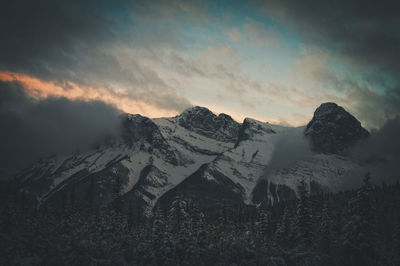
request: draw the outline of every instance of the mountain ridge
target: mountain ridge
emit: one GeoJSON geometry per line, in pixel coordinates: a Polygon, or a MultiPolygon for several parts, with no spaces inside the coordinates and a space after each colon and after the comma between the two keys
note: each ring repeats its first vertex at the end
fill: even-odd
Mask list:
{"type": "Polygon", "coordinates": [[[235,122],[229,115],[223,114],[216,115],[206,108],[195,106],[174,117],[152,119],[139,115],[121,114],[122,128],[121,136],[109,143],[92,150],[71,156],[55,156],[44,162],[32,165],[30,170],[21,173],[18,179],[22,181],[21,188],[29,192],[33,199],[41,204],[54,202],[59,205],[63,199],[75,197],[84,204],[87,191],[97,191],[90,202],[96,202],[96,207],[112,202],[116,184],[120,185],[119,193],[123,199],[125,209],[133,208],[140,209],[145,215],[149,215],[156,204],[166,205],[178,193],[184,192],[195,201],[203,193],[210,200],[216,201],[228,196],[232,201],[242,204],[259,204],[253,196],[253,191],[257,191],[260,178],[267,180],[268,184],[276,188],[276,193],[268,194],[269,204],[285,199],[285,194],[292,197],[292,193],[279,191],[295,190],[297,174],[306,174],[320,183],[321,187],[328,188],[331,181],[344,177],[338,174],[337,166],[347,172],[359,166],[339,155],[315,154],[311,159],[302,161],[286,169],[275,169],[266,176],[266,171],[279,141],[284,135],[299,129],[274,125],[249,118],[245,118],[242,123],[235,122]],[[192,184],[199,184],[200,189],[192,184]]]}

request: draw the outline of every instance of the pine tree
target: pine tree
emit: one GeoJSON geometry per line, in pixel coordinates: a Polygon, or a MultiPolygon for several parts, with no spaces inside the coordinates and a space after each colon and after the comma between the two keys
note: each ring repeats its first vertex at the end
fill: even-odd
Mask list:
{"type": "Polygon", "coordinates": [[[345,240],[343,244],[348,252],[348,257],[349,263],[357,265],[375,265],[377,260],[377,250],[376,246],[377,242],[377,234],[373,208],[370,197],[370,194],[372,190],[372,186],[370,182],[370,177],[369,173],[364,177],[362,186],[358,191],[356,196],[351,200],[350,213],[351,215],[350,220],[346,225],[344,229],[345,240]]]}
{"type": "Polygon", "coordinates": [[[113,209],[115,212],[115,213],[119,215],[121,213],[122,209],[122,194],[121,196],[122,188],[121,178],[118,174],[114,180],[112,196],[112,201],[113,209]]]}
{"type": "Polygon", "coordinates": [[[287,247],[290,245],[291,225],[289,214],[287,207],[285,207],[282,215],[276,229],[275,234],[275,241],[278,246],[283,247],[287,247]]]}
{"type": "Polygon", "coordinates": [[[183,230],[187,229],[188,223],[187,225],[188,220],[187,207],[187,202],[184,200],[179,196],[178,195],[172,203],[168,213],[168,217],[169,225],[170,229],[174,232],[179,232],[183,230]]]}
{"type": "Polygon", "coordinates": [[[307,187],[304,177],[299,181],[298,192],[298,197],[299,197],[297,206],[296,229],[295,227],[297,237],[296,239],[301,247],[309,247],[312,245],[313,237],[313,222],[312,217],[311,202],[309,197],[309,193],[307,187]]]}
{"type": "Polygon", "coordinates": [[[153,226],[152,224],[153,237],[159,239],[161,238],[161,234],[164,232],[165,228],[165,226],[164,217],[160,208],[161,207],[157,207],[154,213],[153,226]]]}
{"type": "Polygon", "coordinates": [[[261,210],[259,215],[259,219],[257,224],[258,230],[257,230],[261,237],[263,238],[267,237],[270,229],[270,217],[267,211],[265,210],[261,210]]]}
{"type": "Polygon", "coordinates": [[[75,185],[73,185],[70,193],[69,194],[69,203],[71,210],[76,211],[78,209],[77,206],[78,205],[77,202],[77,196],[76,189],[75,185]]]}
{"type": "Polygon", "coordinates": [[[132,201],[129,201],[128,207],[127,216],[128,227],[131,229],[134,223],[134,215],[132,201]]]}
{"type": "Polygon", "coordinates": [[[196,205],[192,205],[192,207],[190,211],[190,222],[191,232],[195,235],[196,235],[204,229],[205,218],[204,215],[196,205]]]}
{"type": "Polygon", "coordinates": [[[89,186],[87,192],[87,201],[88,213],[93,213],[95,206],[94,207],[95,189],[95,183],[94,178],[95,177],[91,176],[89,186]]]}
{"type": "Polygon", "coordinates": [[[392,251],[393,254],[396,260],[398,260],[400,263],[400,221],[398,221],[395,228],[393,236],[392,251]]]}
{"type": "Polygon", "coordinates": [[[322,209],[322,214],[320,228],[320,245],[321,251],[325,253],[325,254],[329,254],[331,250],[332,242],[332,224],[333,222],[331,217],[329,211],[327,204],[324,204],[323,211],[322,209]]]}
{"type": "Polygon", "coordinates": [[[228,212],[228,208],[225,200],[223,200],[221,204],[221,207],[219,219],[219,225],[223,231],[229,230],[231,223],[228,212]]]}

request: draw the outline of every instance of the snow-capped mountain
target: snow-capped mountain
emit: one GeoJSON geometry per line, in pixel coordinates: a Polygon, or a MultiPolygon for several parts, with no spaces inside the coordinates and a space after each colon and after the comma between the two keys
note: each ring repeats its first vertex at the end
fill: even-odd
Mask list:
{"type": "Polygon", "coordinates": [[[125,209],[135,209],[149,213],[157,203],[163,205],[168,204],[178,193],[197,200],[204,209],[223,199],[248,204],[258,204],[264,200],[271,204],[289,197],[293,197],[298,179],[303,176],[309,178],[312,184],[321,189],[333,190],[340,189],[341,180],[351,171],[359,166],[336,151],[343,150],[369,134],[356,119],[336,104],[326,103],[319,107],[304,132],[304,128],[295,128],[273,125],[247,118],[241,123],[234,121],[229,115],[223,114],[216,115],[206,108],[200,107],[189,108],[176,117],[151,119],[138,115],[125,114],[121,116],[122,131],[120,137],[110,139],[92,150],[67,156],[59,155],[39,161],[19,174],[18,179],[21,184],[21,190],[33,196],[39,205],[48,202],[66,202],[77,201],[99,207],[112,201],[116,190],[123,195],[125,209]],[[300,136],[307,136],[311,141],[315,151],[311,156],[287,167],[270,169],[269,165],[278,143],[291,132],[302,130],[300,136]]]}

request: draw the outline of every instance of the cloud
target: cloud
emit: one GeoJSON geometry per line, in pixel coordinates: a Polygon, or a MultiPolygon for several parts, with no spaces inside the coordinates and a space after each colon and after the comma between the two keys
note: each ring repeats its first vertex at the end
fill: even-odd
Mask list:
{"type": "MultiPolygon", "coordinates": [[[[295,74],[298,80],[304,83],[310,90],[304,93],[304,103],[312,103],[316,105],[320,102],[328,101],[332,101],[342,105],[354,115],[362,122],[363,126],[369,129],[380,128],[388,120],[400,114],[400,86],[392,84],[386,79],[379,75],[375,75],[369,72],[358,72],[348,67],[332,67],[330,63],[335,60],[334,55],[328,51],[315,48],[310,48],[303,51],[296,64],[295,74]]],[[[299,102],[297,106],[302,106],[299,102]]]]}
{"type": "Polygon", "coordinates": [[[400,54],[400,30],[397,26],[400,22],[398,14],[398,2],[390,0],[377,3],[371,0],[363,1],[311,1],[283,1],[270,0],[253,2],[262,12],[277,23],[285,26],[295,32],[301,41],[303,49],[296,72],[297,76],[315,91],[330,91],[336,98],[338,103],[353,111],[368,128],[377,128],[383,125],[386,120],[400,114],[400,110],[395,106],[400,106],[400,62],[399,58],[400,54]]]}
{"type": "Polygon", "coordinates": [[[398,14],[398,2],[393,0],[381,1],[378,6],[375,1],[370,0],[364,1],[349,1],[341,0],[333,2],[329,1],[314,1],[310,0],[304,1],[285,1],[269,0],[255,3],[260,7],[268,14],[277,20],[284,21],[292,28],[297,29],[298,34],[309,44],[321,46],[354,60],[360,65],[364,64],[376,66],[379,69],[391,72],[397,75],[400,71],[400,62],[395,55],[399,55],[400,37],[400,31],[397,26],[400,22],[398,14]]]}
{"type": "MultiPolygon", "coordinates": [[[[390,117],[398,114],[393,101],[387,109],[382,104],[388,102],[365,91],[343,95],[344,90],[332,85],[343,80],[336,72],[330,72],[328,64],[332,57],[352,67],[368,83],[377,83],[385,79],[383,74],[392,73],[397,64],[394,59],[397,52],[391,49],[398,35],[393,27],[388,27],[388,20],[396,21],[391,11],[388,19],[372,12],[370,17],[350,4],[350,10],[346,10],[344,1],[331,3],[332,11],[319,3],[301,5],[296,2],[268,1],[256,4],[256,10],[265,10],[268,19],[248,8],[240,15],[231,7],[242,5],[238,2],[229,7],[212,2],[182,1],[97,1],[95,5],[90,1],[43,1],[39,3],[24,0],[7,3],[0,11],[0,28],[4,37],[0,43],[0,71],[24,75],[61,88],[57,96],[69,97],[80,90],[81,99],[95,99],[114,104],[124,111],[138,113],[153,117],[175,115],[191,105],[194,101],[210,106],[218,106],[257,117],[282,118],[292,124],[299,124],[296,117],[304,117],[323,101],[335,101],[349,109],[346,99],[354,98],[360,104],[355,114],[367,110],[372,105],[390,117]],[[319,48],[309,54],[302,54],[303,63],[297,68],[307,84],[297,84],[293,77],[291,67],[297,52],[297,35],[302,38],[303,46],[319,48]],[[380,39],[390,48],[370,40],[383,32],[393,32],[392,36],[380,39]],[[341,29],[348,26],[351,34],[339,34],[341,29]],[[358,97],[367,97],[370,103],[363,105],[358,97]],[[345,20],[331,22],[341,14],[345,20]],[[349,17],[354,11],[354,21],[349,17]],[[296,34],[292,34],[292,29],[297,29],[296,34]],[[371,43],[376,43],[373,48],[369,48],[371,43]],[[319,81],[312,86],[313,79],[319,81]],[[292,114],[294,109],[300,116],[292,114]],[[283,24],[290,30],[284,31],[283,24]],[[367,69],[370,64],[375,69],[367,69]]],[[[397,90],[397,84],[383,84],[389,93],[397,90]]],[[[365,123],[375,126],[383,115],[365,123]]],[[[362,115],[363,119],[369,119],[370,115],[362,115]]],[[[361,10],[365,9],[364,5],[360,5],[361,10]]]]}
{"type": "Polygon", "coordinates": [[[305,160],[311,158],[313,154],[310,148],[309,140],[304,136],[304,127],[297,127],[299,128],[294,128],[281,133],[282,134],[274,147],[274,150],[272,154],[271,159],[268,166],[268,171],[275,169],[288,168],[295,165],[297,162],[305,160]]]}
{"type": "Polygon", "coordinates": [[[248,17],[244,20],[243,24],[238,27],[234,27],[228,30],[226,33],[230,40],[234,42],[245,42],[249,45],[254,45],[264,47],[272,46],[278,44],[281,39],[281,37],[278,32],[271,27],[268,27],[263,23],[248,17]]]}
{"type": "Polygon", "coordinates": [[[400,116],[390,119],[378,130],[371,131],[370,137],[366,140],[358,144],[353,150],[351,155],[353,159],[358,161],[365,167],[366,171],[370,171],[375,182],[391,182],[398,181],[400,177],[400,167],[399,163],[400,159],[400,143],[397,138],[400,134],[400,116]]]}
{"type": "MultiPolygon", "coordinates": [[[[169,112],[179,112],[191,105],[189,100],[166,83],[159,76],[157,72],[141,63],[142,59],[138,53],[138,49],[143,49],[172,46],[179,50],[181,37],[181,33],[179,28],[161,23],[144,24],[145,18],[138,15],[137,6],[140,2],[120,1],[112,4],[106,1],[98,1],[95,6],[91,1],[42,1],[36,4],[29,1],[8,2],[0,12],[0,29],[5,37],[0,44],[0,70],[23,74],[45,81],[63,84],[74,84],[79,87],[101,88],[97,94],[122,95],[131,101],[141,102],[169,112]]],[[[189,5],[175,3],[178,13],[191,10],[189,5]]],[[[159,2],[156,11],[166,7],[159,2]]]]}
{"type": "Polygon", "coordinates": [[[106,136],[117,134],[119,129],[119,117],[120,111],[114,107],[99,101],[88,101],[76,100],[72,101],[65,98],[58,98],[36,99],[27,94],[19,82],[0,82],[0,122],[1,126],[0,137],[0,170],[3,175],[19,170],[41,157],[57,154],[68,154],[75,151],[88,149],[106,136]]]}
{"type": "Polygon", "coordinates": [[[155,96],[156,92],[136,93],[135,97],[131,97],[130,92],[122,90],[116,91],[100,87],[81,86],[72,82],[62,82],[46,81],[23,74],[11,72],[0,71],[0,81],[7,82],[15,81],[21,84],[27,93],[32,97],[39,99],[44,99],[50,97],[63,97],[72,100],[79,100],[88,101],[93,100],[116,106],[123,111],[129,113],[139,113],[143,115],[152,117],[157,116],[163,116],[176,115],[179,109],[184,109],[191,104],[177,95],[173,95],[161,91],[155,96]]]}
{"type": "Polygon", "coordinates": [[[360,120],[365,122],[365,126],[370,129],[376,129],[381,127],[389,120],[400,114],[400,88],[388,88],[384,93],[374,88],[364,84],[359,84],[353,87],[353,89],[348,92],[346,100],[344,101],[349,110],[354,110],[354,113],[358,116],[360,120]]]}

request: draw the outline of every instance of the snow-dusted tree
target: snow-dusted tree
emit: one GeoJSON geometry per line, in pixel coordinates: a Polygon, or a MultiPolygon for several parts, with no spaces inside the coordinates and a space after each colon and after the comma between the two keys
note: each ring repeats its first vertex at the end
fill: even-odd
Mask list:
{"type": "Polygon", "coordinates": [[[152,232],[155,237],[159,238],[161,235],[165,230],[165,221],[164,216],[160,208],[161,207],[157,207],[154,212],[154,217],[152,227],[152,232]]]}
{"type": "Polygon", "coordinates": [[[122,199],[122,185],[121,178],[118,174],[115,178],[113,185],[112,198],[112,203],[114,211],[118,214],[120,214],[122,210],[122,204],[123,206],[122,199]]]}
{"type": "Polygon", "coordinates": [[[177,196],[172,203],[168,213],[168,217],[169,227],[171,231],[176,232],[180,232],[183,230],[187,230],[188,228],[188,219],[187,206],[187,202],[179,196],[177,196]]]}
{"type": "Polygon", "coordinates": [[[218,220],[219,220],[219,224],[220,230],[226,231],[230,229],[231,227],[231,220],[229,216],[227,203],[226,202],[225,200],[222,200],[221,205],[220,214],[218,220]]]}
{"type": "Polygon", "coordinates": [[[288,210],[285,206],[285,208],[278,224],[275,233],[275,240],[276,244],[282,247],[287,247],[290,245],[291,235],[291,223],[288,210]]]}
{"type": "Polygon", "coordinates": [[[190,226],[191,232],[195,235],[196,235],[203,230],[204,230],[205,218],[204,214],[202,213],[198,207],[194,204],[193,204],[191,209],[190,212],[190,226]]]}
{"type": "Polygon", "coordinates": [[[376,265],[377,259],[377,239],[378,241],[374,213],[374,209],[370,198],[370,194],[373,188],[370,182],[370,177],[369,173],[364,177],[362,186],[358,191],[355,197],[350,201],[350,214],[351,216],[349,221],[344,228],[344,240],[343,245],[347,252],[349,263],[356,265],[376,265]]]}
{"type": "Polygon", "coordinates": [[[87,194],[87,207],[88,213],[93,213],[95,208],[95,181],[94,176],[91,176],[90,179],[90,181],[88,185],[87,194]]]}
{"type": "Polygon", "coordinates": [[[296,239],[301,247],[309,247],[312,245],[313,237],[313,225],[311,203],[307,186],[304,177],[299,181],[298,190],[298,196],[297,211],[296,222],[295,227],[296,239]]]}
{"type": "Polygon", "coordinates": [[[399,263],[400,261],[400,221],[398,221],[395,228],[393,236],[392,251],[393,254],[395,258],[399,263]]]}
{"type": "Polygon", "coordinates": [[[132,228],[132,227],[134,223],[134,211],[132,201],[129,201],[127,213],[127,219],[128,227],[131,228],[132,228]]]}
{"type": "Polygon", "coordinates": [[[259,214],[258,218],[257,227],[257,231],[259,235],[260,235],[262,239],[268,236],[268,235],[270,231],[270,217],[267,211],[263,209],[262,209],[259,214]]]}
{"type": "Polygon", "coordinates": [[[331,217],[329,211],[327,204],[324,204],[324,206],[322,212],[320,227],[319,237],[320,247],[321,251],[327,254],[329,254],[331,250],[332,242],[332,226],[333,222],[331,217]]]}

